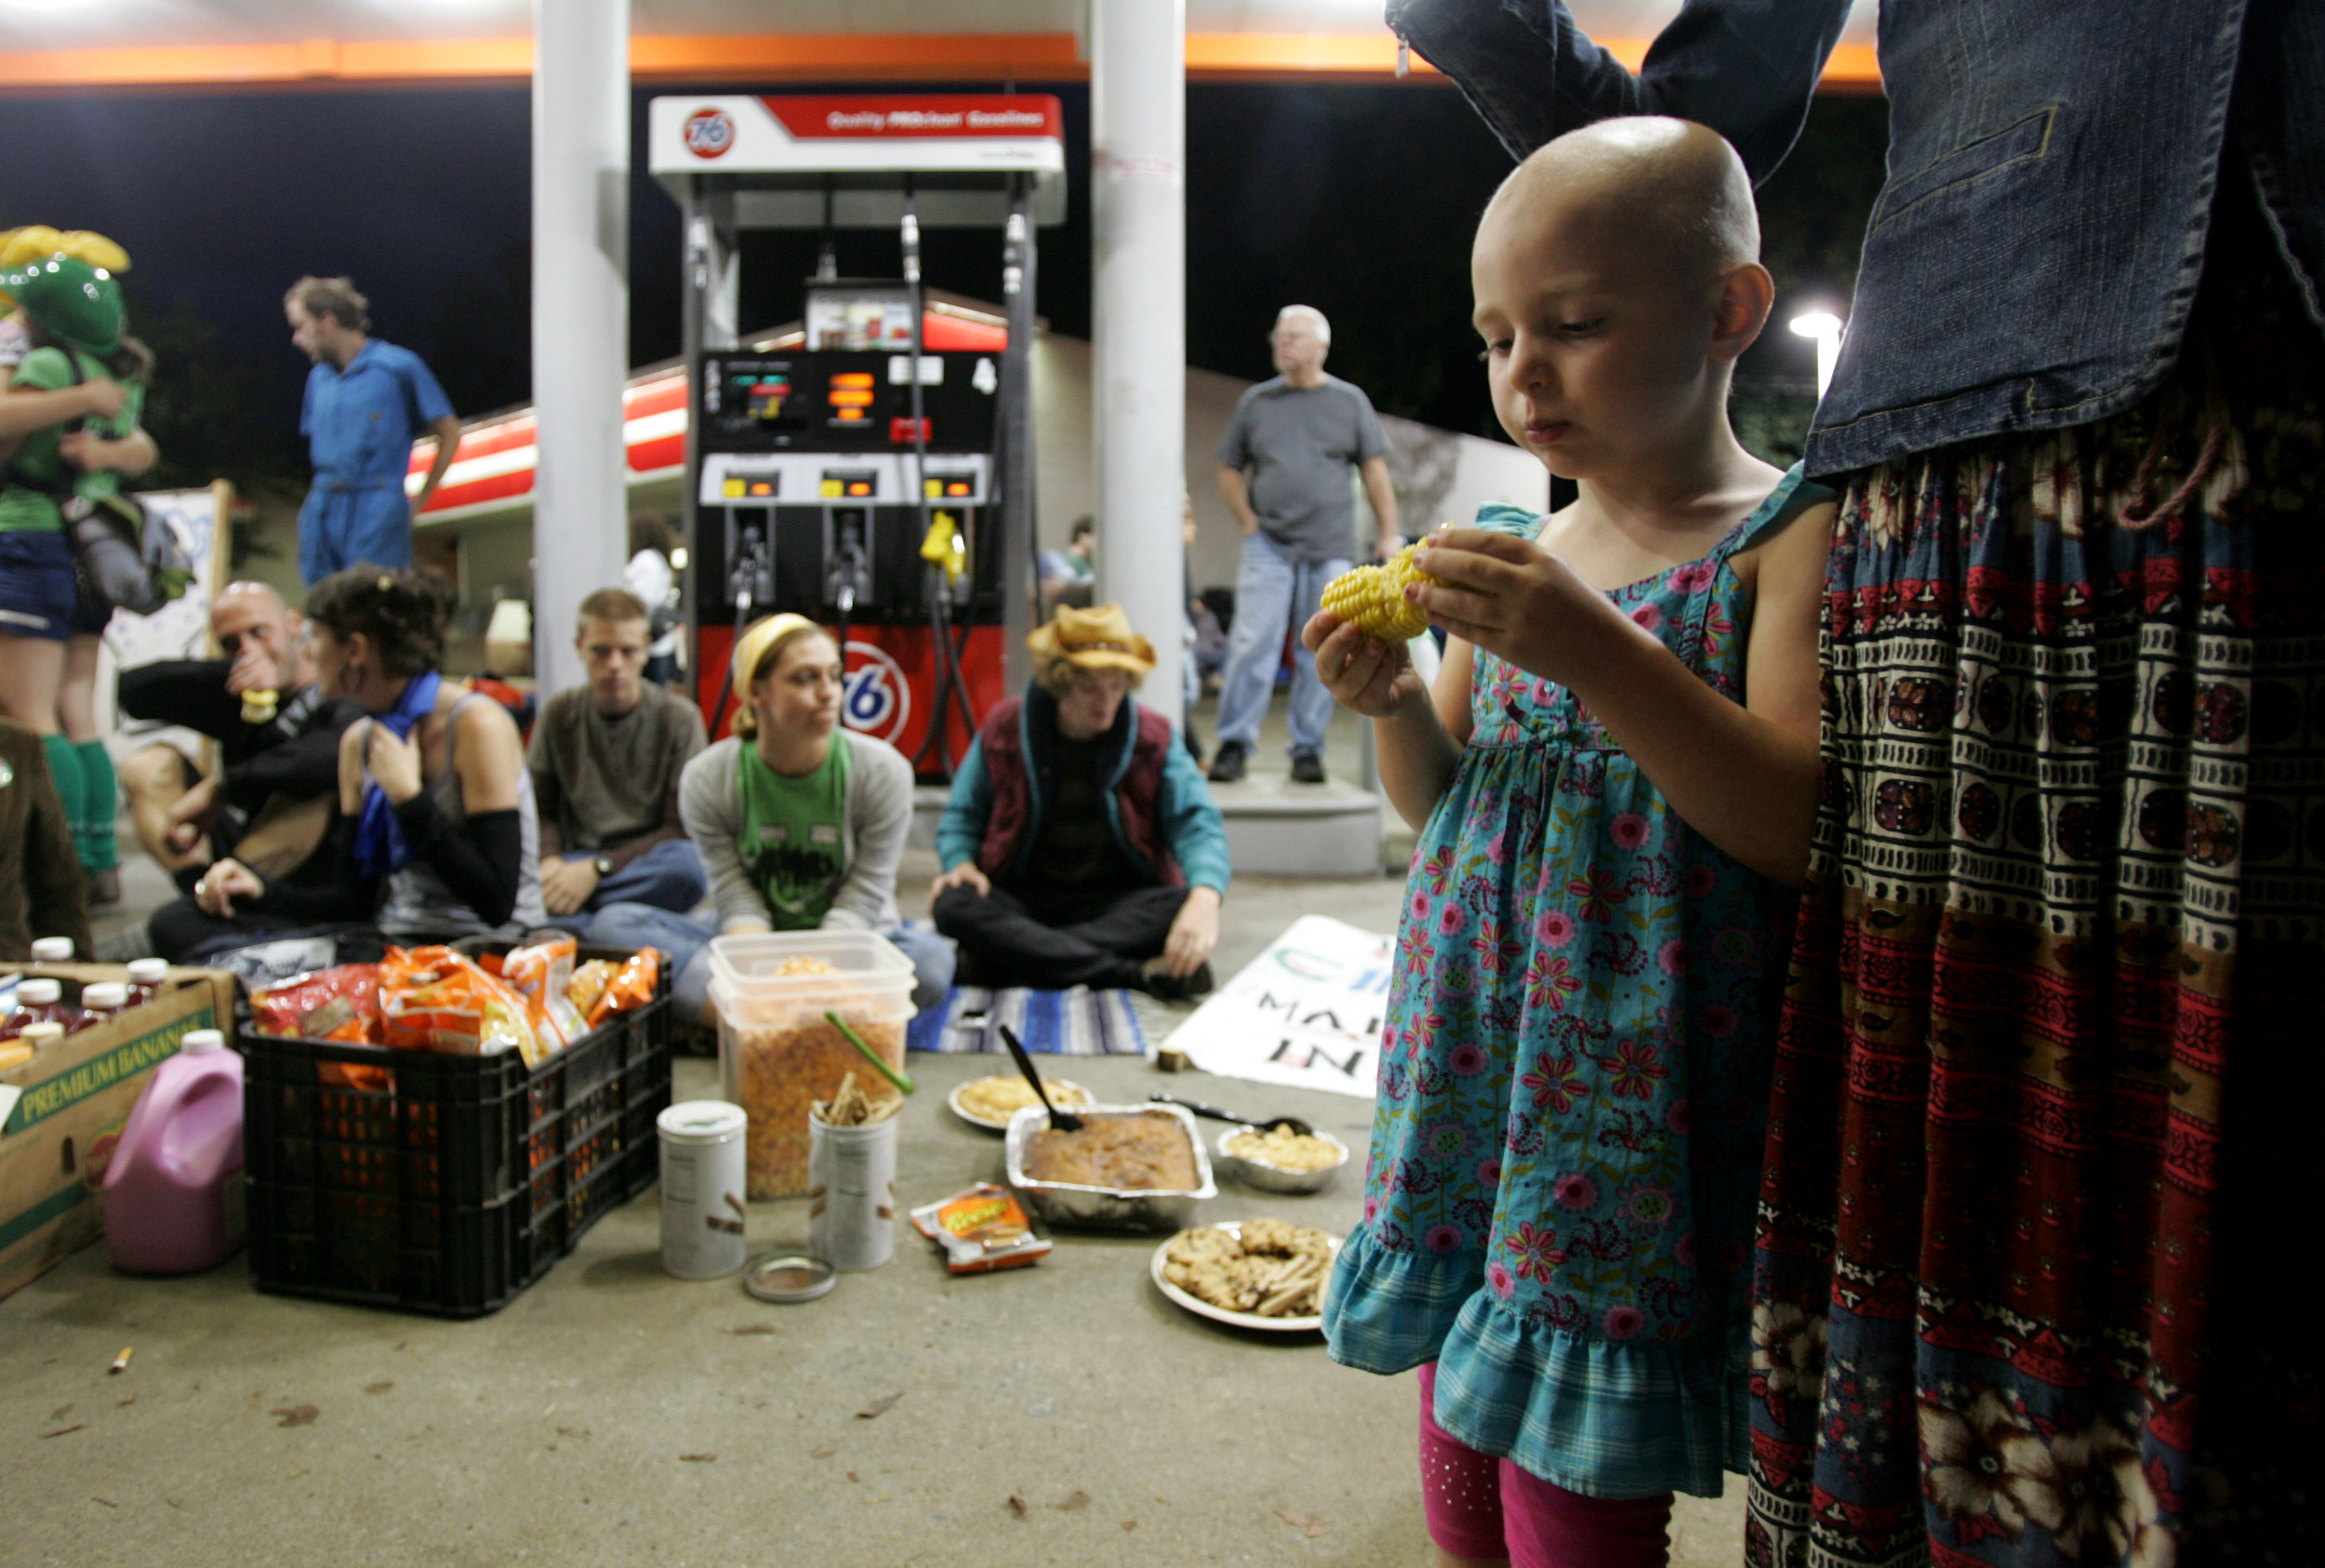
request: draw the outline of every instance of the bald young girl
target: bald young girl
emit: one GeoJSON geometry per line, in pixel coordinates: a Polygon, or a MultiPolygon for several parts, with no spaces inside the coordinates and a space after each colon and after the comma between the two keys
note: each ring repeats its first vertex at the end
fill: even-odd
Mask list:
{"type": "Polygon", "coordinates": [[[1451,639],[1432,689],[1404,654],[1320,614],[1302,631],[1335,698],[1375,721],[1383,786],[1419,837],[1398,946],[1362,1222],[1339,1256],[1324,1325],[1335,1360],[1384,1375],[1419,1368],[1422,1495],[1438,1561],[1623,1568],[1663,1563],[1673,1492],[1713,1495],[1747,1457],[1748,1251],[1783,959],[1807,857],[1818,773],[1817,617],[1833,497],[1747,454],[1725,415],[1733,365],[1764,327],[1773,299],[1747,178],[1733,148],[1700,125],[1646,117],[1606,120],[1548,143],[1514,170],[1482,215],[1471,253],[1476,323],[1497,417],[1511,438],[1580,489],[1574,504],[1546,517],[1498,505],[1428,541],[1410,596],[1451,639]]]}

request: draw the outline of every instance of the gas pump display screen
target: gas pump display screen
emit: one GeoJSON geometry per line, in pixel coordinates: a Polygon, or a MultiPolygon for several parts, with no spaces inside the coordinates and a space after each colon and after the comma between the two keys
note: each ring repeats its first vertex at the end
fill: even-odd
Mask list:
{"type": "MultiPolygon", "coordinates": [[[[785,451],[904,451],[913,447],[910,352],[795,352],[706,353],[697,384],[703,389],[699,428],[702,451],[737,453],[785,451]]],[[[919,372],[927,449],[932,452],[985,452],[992,450],[1001,356],[990,352],[941,352],[922,354],[919,372]]]]}

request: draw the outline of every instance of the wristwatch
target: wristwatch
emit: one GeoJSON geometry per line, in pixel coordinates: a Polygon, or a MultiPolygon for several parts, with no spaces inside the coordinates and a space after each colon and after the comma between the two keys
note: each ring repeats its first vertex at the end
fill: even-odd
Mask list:
{"type": "Polygon", "coordinates": [[[608,855],[599,855],[593,863],[596,873],[602,878],[611,875],[615,868],[613,860],[608,855]]]}

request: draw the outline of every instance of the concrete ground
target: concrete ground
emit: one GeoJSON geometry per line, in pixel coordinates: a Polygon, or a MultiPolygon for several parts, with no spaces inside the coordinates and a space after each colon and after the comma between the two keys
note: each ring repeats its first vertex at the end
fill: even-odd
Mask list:
{"type": "MultiPolygon", "coordinates": [[[[765,1306],[729,1280],[680,1282],[658,1269],[657,1198],[652,1190],[599,1223],[548,1277],[492,1318],[456,1323],[259,1294],[240,1257],[199,1277],[135,1280],[112,1271],[100,1244],[0,1303],[0,1426],[11,1518],[0,1527],[0,1561],[11,1564],[571,1564],[1111,1565],[1330,1562],[1398,1568],[1428,1562],[1414,1460],[1414,1382],[1335,1368],[1315,1335],[1263,1335],[1194,1319],[1162,1298],[1147,1275],[1157,1238],[1064,1233],[1040,1266],[1006,1274],[955,1279],[899,1216],[896,1258],[804,1307],[765,1306]],[[105,1370],[124,1346],[137,1353],[121,1375],[105,1370]]],[[[907,1207],[1003,1175],[1000,1139],[953,1119],[943,1095],[1006,1059],[919,1056],[902,1130],[897,1194],[907,1207]]],[[[1402,884],[1240,880],[1227,906],[1217,963],[1229,974],[1299,914],[1318,910],[1375,930],[1392,928],[1402,884]]],[[[1136,1057],[1075,1059],[1067,1072],[1109,1099],[1166,1088],[1243,1110],[1298,1113],[1361,1146],[1369,1122],[1362,1101],[1194,1075],[1163,1076],[1136,1057]]],[[[1345,1232],[1360,1209],[1356,1172],[1321,1195],[1288,1199],[1226,1185],[1204,1218],[1277,1216],[1345,1232]]],[[[1740,1558],[1741,1492],[1680,1504],[1673,1562],[1725,1568],[1740,1558]]],[[[804,1244],[804,1203],[753,1205],[751,1252],[804,1244]]],[[[715,1094],[713,1063],[686,1057],[675,1070],[680,1098],[715,1094]]],[[[934,860],[916,855],[899,888],[923,901],[934,860]]],[[[140,870],[130,877],[133,910],[158,898],[161,881],[140,870]]],[[[1141,1015],[1155,1038],[1177,1015],[1155,1005],[1141,1015]]],[[[1258,761],[1282,766],[1272,738],[1258,761]]]]}

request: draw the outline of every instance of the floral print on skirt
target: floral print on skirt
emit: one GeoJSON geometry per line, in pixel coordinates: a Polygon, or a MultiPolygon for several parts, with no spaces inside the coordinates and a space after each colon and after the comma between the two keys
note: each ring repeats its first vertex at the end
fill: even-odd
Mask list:
{"type": "Polygon", "coordinates": [[[1904,458],[1854,477],[1844,493],[1828,574],[1823,799],[1780,1038],[1758,1250],[1747,1562],[1792,1568],[2320,1562],[2318,1330],[2305,1320],[2316,1256],[2325,974],[2325,352],[2250,215],[2225,204],[2201,301],[2172,378],[2133,409],[2092,425],[1904,458]]]}
{"type": "MultiPolygon", "coordinates": [[[[1781,970],[1796,896],[1697,837],[1570,693],[1479,651],[1471,673],[1472,734],[1452,785],[1419,838],[1399,935],[1362,1221],[1343,1251],[1328,1296],[1325,1325],[1332,1354],[1342,1362],[1388,1374],[1437,1359],[1436,1419],[1459,1441],[1574,1491],[1630,1498],[1680,1490],[1713,1495],[1745,1459],[1747,1254],[1781,970]]],[[[1731,559],[1807,507],[1833,498],[1793,473],[1707,555],[1614,592],[1613,599],[1711,685],[1740,701],[1751,605],[1731,559]]],[[[1533,537],[1543,519],[1513,508],[1486,508],[1477,525],[1533,537]]]]}

